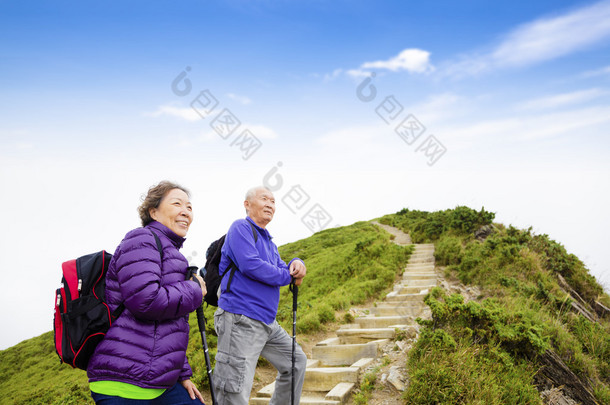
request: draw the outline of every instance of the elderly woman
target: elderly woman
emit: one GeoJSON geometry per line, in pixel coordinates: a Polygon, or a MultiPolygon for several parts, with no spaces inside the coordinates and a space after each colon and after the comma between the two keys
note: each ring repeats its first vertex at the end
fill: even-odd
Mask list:
{"type": "Polygon", "coordinates": [[[142,204],[138,209],[143,227],[128,232],[116,250],[110,262],[106,280],[106,298],[112,312],[123,306],[122,311],[109,330],[90,360],[87,372],[93,399],[98,404],[106,405],[125,404],[202,404],[204,399],[190,379],[192,372],[186,357],[189,334],[188,314],[200,306],[206,291],[204,282],[199,276],[187,274],[188,262],[179,250],[182,246],[193,217],[189,194],[187,190],[176,184],[164,181],[150,188],[142,204]]]}

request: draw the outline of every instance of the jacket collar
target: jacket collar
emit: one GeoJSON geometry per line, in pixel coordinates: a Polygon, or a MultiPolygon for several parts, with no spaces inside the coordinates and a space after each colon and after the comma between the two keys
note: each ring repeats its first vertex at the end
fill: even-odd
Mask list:
{"type": "Polygon", "coordinates": [[[270,234],[266,228],[262,228],[255,223],[248,215],[246,218],[246,219],[255,226],[255,227],[259,232],[260,233],[267,236],[267,237],[270,241],[273,237],[270,234]]]}
{"type": "Polygon", "coordinates": [[[166,236],[177,249],[182,248],[183,244],[186,239],[176,234],[170,229],[164,225],[157,221],[153,221],[145,227],[151,228],[166,236]]]}

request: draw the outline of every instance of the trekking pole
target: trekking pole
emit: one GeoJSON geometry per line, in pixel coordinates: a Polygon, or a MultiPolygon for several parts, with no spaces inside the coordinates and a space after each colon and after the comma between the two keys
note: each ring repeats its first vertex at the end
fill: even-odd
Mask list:
{"type": "Polygon", "coordinates": [[[203,344],[206,366],[210,388],[211,399],[213,405],[217,404],[215,395],[212,375],[212,371],[208,348],[207,340],[205,332],[205,328],[206,320],[204,314],[203,307],[203,303],[196,311],[198,320],[198,324],[203,344]]]}
{"type": "MultiPolygon", "coordinates": [[[[209,355],[208,346],[205,330],[206,321],[204,313],[203,302],[201,306],[196,309],[196,312],[199,330],[201,335],[204,352],[206,367],[210,388],[211,399],[213,405],[217,405],[214,389],[211,364],[209,355]]],[[[191,274],[196,275],[197,269],[195,266],[194,270],[191,270],[191,274]]],[[[193,280],[198,281],[194,277],[193,280]]]]}
{"type": "Polygon", "coordinates": [[[291,383],[291,405],[294,405],[295,398],[295,365],[296,335],[296,315],[297,311],[298,291],[298,287],[295,283],[294,277],[289,288],[293,295],[293,312],[292,345],[292,360],[291,383]]]}

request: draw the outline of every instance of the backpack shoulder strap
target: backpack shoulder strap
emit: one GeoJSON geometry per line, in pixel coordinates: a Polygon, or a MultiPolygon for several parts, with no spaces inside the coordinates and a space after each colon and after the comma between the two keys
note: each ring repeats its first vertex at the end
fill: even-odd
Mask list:
{"type": "Polygon", "coordinates": [[[252,230],[255,243],[255,245],[258,239],[258,233],[254,225],[249,221],[248,222],[252,230]]]}
{"type": "Polygon", "coordinates": [[[158,252],[159,251],[161,259],[161,263],[163,260],[163,250],[161,242],[159,238],[155,232],[151,230],[150,230],[154,237],[156,242],[157,248],[158,252]]]}
{"type": "MultiPolygon", "coordinates": [[[[159,238],[155,232],[151,230],[150,230],[154,237],[156,242],[157,249],[159,252],[161,258],[161,262],[163,262],[163,251],[161,242],[159,238]]],[[[124,302],[121,302],[121,303],[112,313],[113,320],[117,318],[121,315],[125,308],[125,306],[124,302]]]]}
{"type": "MultiPolygon", "coordinates": [[[[229,259],[230,263],[225,272],[221,275],[221,279],[230,270],[229,280],[228,281],[226,291],[230,291],[230,286],[235,272],[237,268],[237,266],[229,256],[229,259]]],[[[249,221],[247,221],[249,224],[253,233],[253,234],[254,241],[255,245],[258,240],[258,233],[254,225],[249,221]]]]}

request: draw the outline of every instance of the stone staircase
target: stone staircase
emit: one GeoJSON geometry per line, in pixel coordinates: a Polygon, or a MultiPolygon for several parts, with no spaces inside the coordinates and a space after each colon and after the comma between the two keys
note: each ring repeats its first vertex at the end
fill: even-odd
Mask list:
{"type": "MultiPolygon", "coordinates": [[[[430,316],[429,308],[422,302],[429,289],[437,285],[438,281],[434,268],[434,244],[415,244],[415,249],[400,280],[382,302],[377,303],[367,310],[362,311],[363,315],[355,318],[354,323],[343,325],[336,332],[336,336],[317,343],[312,349],[312,358],[308,360],[303,391],[300,403],[311,405],[342,405],[348,402],[352,390],[357,387],[360,375],[369,366],[382,354],[381,348],[395,338],[397,331],[414,340],[417,335],[417,327],[414,318],[430,316]]],[[[275,382],[258,391],[254,398],[250,398],[250,404],[268,404],[273,393],[275,382]]],[[[395,228],[375,223],[396,236],[394,242],[401,245],[412,244],[408,236],[395,228]]]]}

